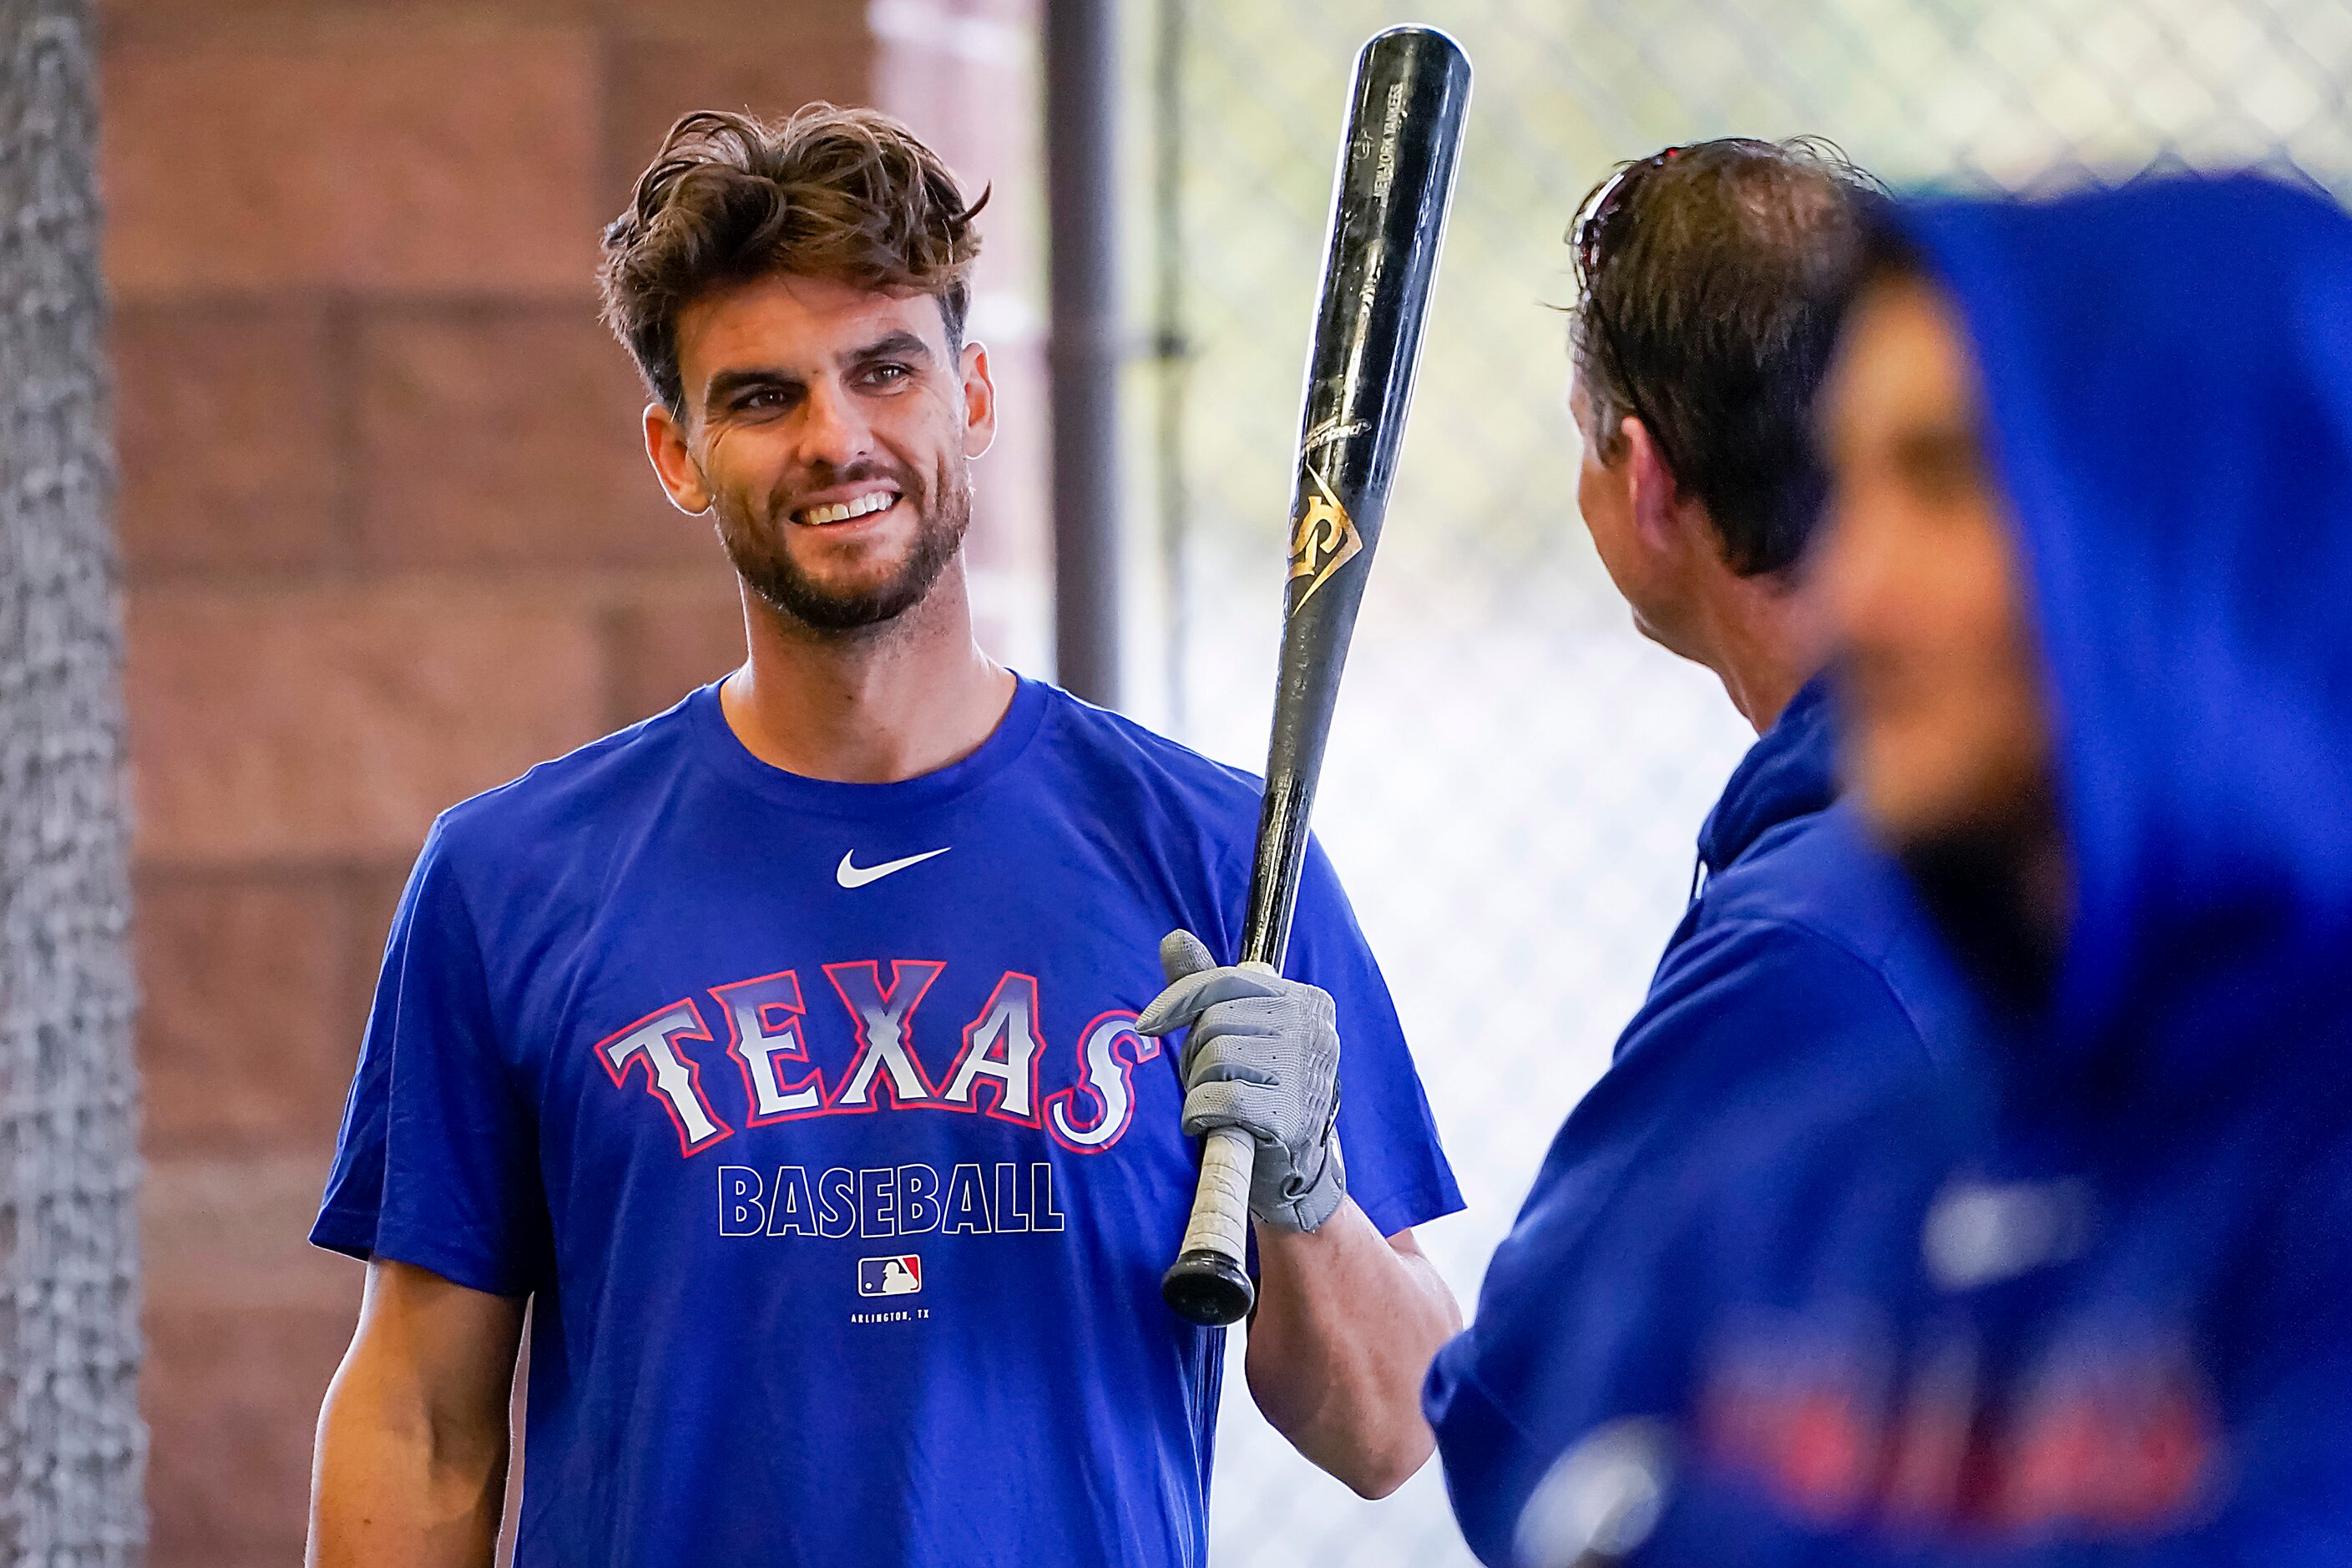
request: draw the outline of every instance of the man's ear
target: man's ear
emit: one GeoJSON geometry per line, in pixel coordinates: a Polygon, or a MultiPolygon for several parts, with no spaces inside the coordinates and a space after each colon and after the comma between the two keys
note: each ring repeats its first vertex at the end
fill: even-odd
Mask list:
{"type": "Polygon", "coordinates": [[[1647,545],[1661,552],[1679,553],[1688,538],[1682,515],[1684,500],[1675,479],[1648,428],[1640,418],[1627,415],[1621,422],[1631,512],[1634,525],[1647,545]]]}
{"type": "Polygon", "coordinates": [[[966,343],[960,357],[964,418],[963,452],[968,458],[977,458],[991,449],[996,431],[996,396],[984,344],[966,343]]]}
{"type": "Polygon", "coordinates": [[[648,458],[673,504],[690,516],[707,513],[714,500],[689,450],[683,426],[668,408],[658,401],[647,405],[642,418],[648,458]]]}

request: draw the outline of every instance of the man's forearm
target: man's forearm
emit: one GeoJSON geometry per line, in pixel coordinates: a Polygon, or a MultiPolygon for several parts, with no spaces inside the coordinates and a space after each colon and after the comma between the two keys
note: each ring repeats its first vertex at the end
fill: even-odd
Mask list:
{"type": "Polygon", "coordinates": [[[1306,1457],[1366,1497],[1385,1496],[1414,1473],[1433,1451],[1433,1438],[1420,1409],[1420,1387],[1437,1350],[1460,1326],[1459,1311],[1450,1291],[1406,1233],[1391,1244],[1350,1199],[1315,1233],[1289,1233],[1262,1225],[1255,1227],[1261,1270],[1258,1307],[1248,1330],[1246,1369],[1251,1393],[1262,1412],[1306,1457]]]}
{"type": "Polygon", "coordinates": [[[308,1565],[311,1568],[488,1568],[493,1563],[504,1498],[508,1449],[503,1420],[488,1431],[436,1432],[432,1423],[395,1393],[372,1383],[364,1369],[346,1364],[328,1394],[318,1433],[308,1565]]]}
{"type": "Polygon", "coordinates": [[[1245,1368],[1257,1406],[1305,1456],[1364,1496],[1385,1496],[1427,1460],[1434,1442],[1419,1407],[1420,1385],[1440,1345],[1460,1324],[1453,1298],[1408,1233],[1384,1238],[1348,1193],[1337,1135],[1339,1042],[1334,997],[1309,983],[1285,979],[1264,966],[1216,966],[1205,942],[1182,929],[1163,938],[1160,956],[1170,984],[1137,1016],[1137,1032],[1159,1038],[1182,1028],[1183,1131],[1196,1136],[1226,1126],[1246,1131],[1256,1145],[1248,1194],[1262,1270],[1245,1368]]]}
{"type": "Polygon", "coordinates": [[[476,1291],[414,1265],[381,1258],[370,1264],[357,1334],[329,1389],[317,1432],[309,1568],[488,1568],[493,1560],[503,1504],[509,1449],[509,1411],[526,1309],[524,1300],[476,1291]]]}

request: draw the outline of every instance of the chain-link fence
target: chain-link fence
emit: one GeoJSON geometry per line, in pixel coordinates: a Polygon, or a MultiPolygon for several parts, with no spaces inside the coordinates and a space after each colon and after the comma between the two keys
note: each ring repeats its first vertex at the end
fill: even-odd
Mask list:
{"type": "MultiPolygon", "coordinates": [[[[1559,1119],[1601,1069],[1682,906],[1698,822],[1749,737],[1712,677],[1638,640],[1574,514],[1575,432],[1562,407],[1567,255],[1559,238],[1576,200],[1613,162],[1707,135],[1823,133],[1890,180],[2021,185],[2123,175],[2155,163],[2292,163],[2341,192],[2352,187],[2352,5],[2329,0],[1160,0],[1133,37],[1150,237],[1150,283],[1164,358],[1150,421],[1166,588],[1166,717],[1197,746],[1255,767],[1263,762],[1297,398],[1351,55],[1379,26],[1416,19],[1453,31],[1477,68],[1470,130],[1409,437],[1335,732],[1318,824],[1391,975],[1471,1209],[1423,1238],[1466,1305],[1559,1119]]],[[[1467,1563],[1433,1466],[1389,1503],[1360,1504],[1265,1428],[1237,1379],[1227,1392],[1213,1517],[1220,1566],[1467,1563]]]]}
{"type": "Polygon", "coordinates": [[[107,507],[112,486],[99,265],[94,62],[89,0],[0,0],[0,1561],[42,1568],[121,1568],[141,1559],[144,1438],[137,1410],[136,1161],[131,1053],[121,617],[107,507]]]}

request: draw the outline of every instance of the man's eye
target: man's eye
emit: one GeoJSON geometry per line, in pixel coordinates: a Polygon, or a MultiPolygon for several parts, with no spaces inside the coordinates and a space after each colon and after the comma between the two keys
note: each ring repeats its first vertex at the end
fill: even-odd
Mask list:
{"type": "Polygon", "coordinates": [[[769,388],[751,391],[740,400],[739,406],[745,408],[772,408],[782,405],[785,401],[785,395],[781,389],[769,388]]]}
{"type": "Polygon", "coordinates": [[[895,384],[908,378],[912,374],[906,365],[893,363],[885,363],[871,367],[868,373],[868,380],[887,384],[895,384]]]}

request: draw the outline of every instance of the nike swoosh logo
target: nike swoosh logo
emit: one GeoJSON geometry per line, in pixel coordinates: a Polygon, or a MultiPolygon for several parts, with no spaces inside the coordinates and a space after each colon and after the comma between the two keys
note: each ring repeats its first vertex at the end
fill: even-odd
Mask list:
{"type": "Polygon", "coordinates": [[[950,846],[867,868],[859,868],[854,864],[854,851],[845,851],[836,871],[836,879],[842,888],[854,889],[880,879],[908,868],[948,852],[950,846]]]}

